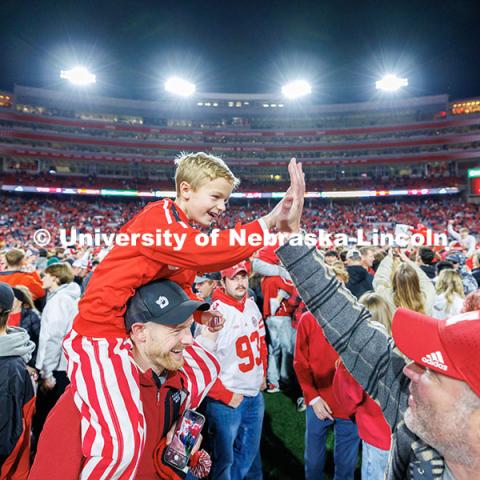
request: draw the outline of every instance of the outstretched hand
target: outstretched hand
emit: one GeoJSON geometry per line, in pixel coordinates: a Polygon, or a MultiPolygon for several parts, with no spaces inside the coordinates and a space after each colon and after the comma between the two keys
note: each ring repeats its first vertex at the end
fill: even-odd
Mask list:
{"type": "Polygon", "coordinates": [[[284,197],[264,219],[270,229],[275,227],[282,232],[287,232],[296,233],[300,230],[301,217],[303,209],[305,190],[305,182],[304,175],[301,164],[296,162],[296,158],[292,158],[289,163],[288,168],[290,179],[290,185],[284,197]]]}
{"type": "Polygon", "coordinates": [[[202,312],[201,321],[202,325],[207,326],[210,332],[218,332],[223,328],[225,321],[224,315],[219,311],[211,308],[211,309],[205,312],[202,312]]]}

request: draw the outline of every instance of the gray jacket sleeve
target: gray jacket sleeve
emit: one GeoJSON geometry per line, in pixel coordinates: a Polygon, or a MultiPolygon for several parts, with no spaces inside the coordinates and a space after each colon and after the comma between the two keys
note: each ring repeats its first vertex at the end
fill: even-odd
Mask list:
{"type": "Polygon", "coordinates": [[[356,301],[355,297],[329,272],[316,250],[307,246],[287,244],[275,252],[289,272],[304,302],[320,324],[328,341],[339,354],[347,369],[371,397],[375,399],[382,409],[386,419],[393,430],[407,407],[409,379],[402,372],[406,360],[396,351],[392,340],[370,322],[370,313],[356,301]]]}

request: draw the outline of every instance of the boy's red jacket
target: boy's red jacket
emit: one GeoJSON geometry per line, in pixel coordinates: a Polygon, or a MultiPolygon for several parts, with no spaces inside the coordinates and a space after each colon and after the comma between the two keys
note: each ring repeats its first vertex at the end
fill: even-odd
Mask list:
{"type": "Polygon", "coordinates": [[[390,450],[391,446],[391,430],[385,419],[382,411],[379,405],[364,391],[360,385],[347,370],[342,362],[340,363],[335,374],[333,385],[333,390],[335,398],[350,415],[355,415],[359,437],[367,443],[377,448],[384,450],[390,450]]]}
{"type": "MultiPolygon", "coordinates": [[[[157,279],[166,278],[179,284],[193,297],[191,286],[197,272],[213,272],[222,270],[236,264],[252,255],[260,247],[237,243],[231,244],[231,230],[226,230],[219,233],[216,244],[203,247],[198,246],[195,240],[200,231],[191,227],[185,214],[172,200],[166,199],[150,204],[123,227],[121,232],[133,235],[151,234],[153,239],[164,232],[185,236],[185,242],[181,249],[175,250],[175,241],[171,246],[161,245],[146,246],[141,244],[140,237],[137,238],[137,245],[121,246],[115,245],[105,258],[94,271],[84,296],[79,303],[79,312],[72,326],[80,335],[96,337],[125,337],[124,315],[128,301],[139,287],[157,279]]],[[[252,234],[258,234],[260,239],[264,238],[265,231],[261,221],[257,220],[245,225],[239,225],[234,229],[247,237],[252,234]]]]}
{"type": "Polygon", "coordinates": [[[305,312],[301,317],[298,325],[294,356],[294,368],[307,405],[316,397],[319,396],[331,407],[333,417],[344,419],[349,419],[348,414],[339,402],[334,398],[332,385],[336,367],[336,363],[339,357],[336,352],[327,341],[320,326],[314,317],[310,312],[305,312]]]}

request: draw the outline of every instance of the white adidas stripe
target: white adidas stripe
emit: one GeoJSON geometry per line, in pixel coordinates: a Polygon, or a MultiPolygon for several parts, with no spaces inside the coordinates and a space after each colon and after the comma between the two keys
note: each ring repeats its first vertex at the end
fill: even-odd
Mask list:
{"type": "Polygon", "coordinates": [[[449,370],[447,365],[445,365],[442,353],[440,351],[436,351],[425,355],[421,360],[425,363],[445,371],[449,370]]]}

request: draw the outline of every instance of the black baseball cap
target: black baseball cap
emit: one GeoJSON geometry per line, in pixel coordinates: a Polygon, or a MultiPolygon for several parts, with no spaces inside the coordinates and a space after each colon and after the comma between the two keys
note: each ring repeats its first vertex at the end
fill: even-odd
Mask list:
{"type": "Polygon", "coordinates": [[[206,302],[191,300],[182,288],[177,284],[168,280],[162,279],[150,283],[139,288],[128,302],[125,317],[125,326],[129,331],[134,323],[142,323],[153,322],[165,325],[177,325],[183,323],[197,310],[204,311],[210,309],[210,304],[206,302]]]}
{"type": "Polygon", "coordinates": [[[14,294],[12,288],[7,284],[3,282],[0,282],[0,313],[6,311],[10,311],[12,308],[14,300],[14,294]]]}

